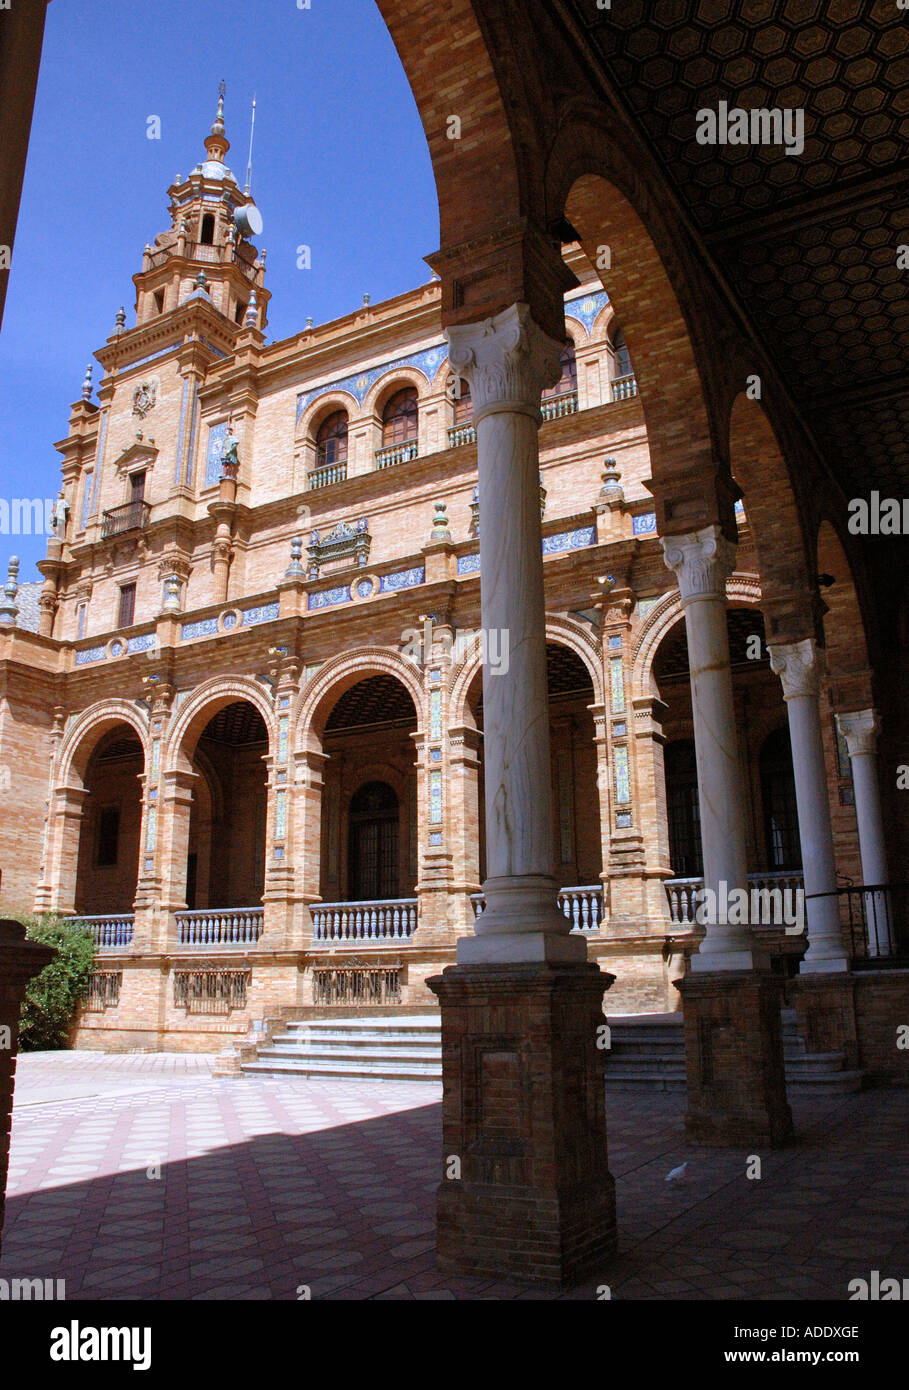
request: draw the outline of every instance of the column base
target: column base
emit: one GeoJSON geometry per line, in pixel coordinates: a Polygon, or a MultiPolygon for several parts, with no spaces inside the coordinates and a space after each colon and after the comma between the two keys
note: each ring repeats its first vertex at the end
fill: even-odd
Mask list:
{"type": "Polygon", "coordinates": [[[716,1146],[781,1148],[793,1138],[793,1122],[786,1095],[781,1023],[782,981],[762,972],[723,972],[690,974],[677,984],[683,999],[688,1099],[685,1131],[690,1142],[716,1146]]]}
{"type": "Polygon", "coordinates": [[[561,1289],[599,1271],[617,1248],[614,1183],[607,1166],[604,1053],[597,1045],[597,1029],[605,1024],[601,1000],[614,978],[591,964],[553,966],[542,964],[487,966],[458,964],[426,982],[440,1000],[443,1053],[443,1179],[438,1190],[438,1264],[442,1270],[561,1289]]]}
{"type": "Polygon", "coordinates": [[[793,1002],[795,1006],[799,1032],[809,1053],[842,1052],[847,1069],[857,1069],[860,1064],[855,1005],[856,976],[845,973],[817,973],[801,974],[793,982],[793,1002]]]}

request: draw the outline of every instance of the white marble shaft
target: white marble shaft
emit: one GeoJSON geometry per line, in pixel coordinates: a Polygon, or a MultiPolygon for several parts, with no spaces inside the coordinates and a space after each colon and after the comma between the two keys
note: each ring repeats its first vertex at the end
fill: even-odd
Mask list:
{"type": "MultiPolygon", "coordinates": [[[[878,718],[873,708],[838,715],[839,727],[846,741],[851,763],[863,882],[874,887],[888,883],[888,865],[885,844],[877,758],[878,718]]],[[[872,955],[886,954],[890,948],[890,925],[885,902],[878,894],[877,904],[868,903],[869,949],[872,955]]]]}
{"type": "Polygon", "coordinates": [[[788,714],[804,880],[808,949],[801,968],[804,973],[830,972],[849,969],[839,923],[834,845],[827,784],[819,700],[823,656],[812,637],[795,643],[770,646],[770,666],[781,678],[788,714]]]}
{"type": "Polygon", "coordinates": [[[545,643],[545,618],[539,494],[539,430],[541,390],[559,379],[561,346],[538,328],[526,305],[516,305],[484,323],[451,327],[448,332],[450,364],[470,384],[477,438],[479,484],[482,628],[488,633],[508,632],[508,671],[484,663],[483,676],[487,867],[486,908],[476,924],[476,935],[458,942],[459,962],[574,961],[586,958],[586,946],[582,938],[569,936],[570,924],[558,909],[554,843],[550,801],[550,746],[545,643]]]}
{"type": "MultiPolygon", "coordinates": [[[[721,883],[728,893],[748,888],[744,810],[745,792],[739,763],[726,615],[726,579],[734,568],[735,548],[714,525],[691,534],[662,538],[665,563],[677,576],[685,618],[690,671],[704,870],[704,887],[715,896],[707,902],[722,900],[721,883]]],[[[692,961],[692,971],[750,969],[753,965],[751,930],[748,926],[715,921],[706,915],[706,935],[692,961]]]]}

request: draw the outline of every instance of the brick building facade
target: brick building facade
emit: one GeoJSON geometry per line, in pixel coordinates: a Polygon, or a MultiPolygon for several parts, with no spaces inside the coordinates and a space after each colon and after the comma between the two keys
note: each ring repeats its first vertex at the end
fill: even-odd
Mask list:
{"type": "MultiPolygon", "coordinates": [[[[224,162],[229,148],[220,107],[201,165],[170,189],[171,229],[145,248],[132,329],[123,315],[97,357],[103,368],[96,404],[88,382],[59,447],[67,515],[48,547],[40,594],[23,585],[0,626],[0,764],[9,769],[18,815],[0,824],[0,912],[58,911],[90,919],[98,942],[98,971],[76,1037],[85,1046],[206,1048],[281,1005],[358,1002],[413,1007],[434,1002],[424,980],[454,960],[456,938],[471,932],[485,874],[482,664],[508,669],[509,632],[481,632],[476,438],[469,389],[449,364],[438,282],[266,345],[268,294],[248,203],[224,162]]],[[[589,957],[616,975],[609,1009],[636,1012],[678,1008],[676,985],[696,940],[692,894],[702,872],[690,683],[682,602],[657,534],[650,447],[632,362],[608,294],[576,242],[563,255],[575,285],[566,293],[561,379],[544,392],[539,440],[553,825],[562,908],[587,939],[589,957]]],[[[747,487],[735,567],[726,587],[750,874],[765,884],[800,885],[801,857],[786,709],[765,641],[760,560],[751,535],[747,487]]],[[[848,756],[825,701],[825,754],[839,870],[858,878],[858,844],[848,756]]],[[[765,934],[780,971],[802,942],[771,926],[765,934]]]]}

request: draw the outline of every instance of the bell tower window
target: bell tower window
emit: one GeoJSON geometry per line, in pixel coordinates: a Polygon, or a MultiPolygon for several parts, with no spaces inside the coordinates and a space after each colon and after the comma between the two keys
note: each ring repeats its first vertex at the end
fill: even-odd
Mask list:
{"type": "Polygon", "coordinates": [[[165,294],[163,289],[154,292],[154,302],[156,313],[160,314],[163,313],[164,309],[165,294]]]}
{"type": "Polygon", "coordinates": [[[202,245],[212,245],[214,241],[215,225],[215,216],[211,213],[203,214],[200,240],[202,245]]]}

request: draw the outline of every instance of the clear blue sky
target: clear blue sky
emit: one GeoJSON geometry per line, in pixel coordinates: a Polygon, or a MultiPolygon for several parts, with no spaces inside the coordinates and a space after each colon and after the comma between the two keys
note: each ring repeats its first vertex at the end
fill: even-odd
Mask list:
{"type": "MultiPolygon", "coordinates": [[[[406,78],[374,0],[311,0],[311,10],[300,10],[292,0],[51,0],[0,351],[0,497],[56,496],[60,457],[51,445],[67,433],[69,406],[79,397],[85,366],[113,330],[116,309],[123,303],[134,324],[132,275],[141,268],[142,246],[168,227],[166,188],[204,157],[203,141],[214,119],[219,80],[227,82],[226,128],[232,147],[226,160],[243,186],[252,95],[258,98],[252,191],[266,224],[257,245],[267,250],[267,283],[272,293],[267,336],[279,339],[302,330],[309,315],[317,324],[355,309],[367,292],[375,303],[431,278],[422,257],[438,248],[438,209],[426,141],[406,78]],[[311,245],[312,269],[296,269],[296,248],[311,245]],[[146,138],[148,116],[161,117],[162,139],[146,138]]],[[[46,551],[44,537],[0,535],[0,584],[11,552],[23,558],[20,580],[37,578],[33,563],[46,551]]]]}

